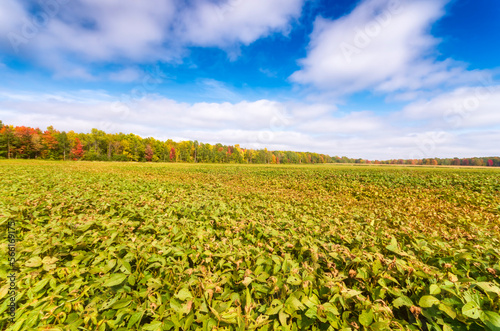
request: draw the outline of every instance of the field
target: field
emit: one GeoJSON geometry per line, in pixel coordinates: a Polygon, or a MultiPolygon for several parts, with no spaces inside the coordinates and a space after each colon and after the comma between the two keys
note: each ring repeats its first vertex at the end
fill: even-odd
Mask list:
{"type": "Polygon", "coordinates": [[[500,330],[500,169],[477,169],[347,166],[276,166],[68,162],[2,161],[0,165],[0,226],[2,233],[0,247],[0,329],[19,330],[421,330],[500,330]],[[15,323],[10,322],[8,276],[15,272],[17,309],[15,323]],[[12,271],[9,264],[8,230],[15,231],[16,269],[12,271]]]}

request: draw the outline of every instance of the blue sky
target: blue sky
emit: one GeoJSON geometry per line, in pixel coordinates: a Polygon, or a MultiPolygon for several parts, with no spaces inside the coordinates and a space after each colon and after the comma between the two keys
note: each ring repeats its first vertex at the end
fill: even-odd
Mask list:
{"type": "Polygon", "coordinates": [[[301,0],[149,0],[141,2],[112,0],[53,0],[31,1],[4,0],[0,4],[0,119],[5,123],[43,128],[51,124],[61,130],[88,131],[94,127],[110,132],[129,132],[161,139],[192,140],[214,143],[239,144],[245,147],[308,151],[373,159],[488,156],[499,155],[500,125],[499,43],[500,21],[500,4],[493,0],[375,0],[353,1],[301,0]]]}

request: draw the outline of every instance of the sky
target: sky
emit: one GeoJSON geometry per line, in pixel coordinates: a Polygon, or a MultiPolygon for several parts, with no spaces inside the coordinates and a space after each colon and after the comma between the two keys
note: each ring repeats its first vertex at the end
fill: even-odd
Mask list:
{"type": "Polygon", "coordinates": [[[370,160],[489,156],[500,156],[500,2],[495,0],[198,0],[1,0],[0,5],[0,120],[7,124],[45,128],[52,125],[58,130],[88,132],[95,128],[111,133],[124,132],[160,139],[191,140],[273,150],[308,151],[370,160]]]}

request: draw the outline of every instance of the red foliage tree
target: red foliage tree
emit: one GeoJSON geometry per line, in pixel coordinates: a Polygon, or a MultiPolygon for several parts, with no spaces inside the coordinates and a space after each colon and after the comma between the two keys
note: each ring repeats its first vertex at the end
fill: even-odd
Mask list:
{"type": "Polygon", "coordinates": [[[34,156],[40,149],[39,139],[38,134],[39,130],[28,127],[23,126],[19,126],[14,128],[14,136],[18,139],[18,143],[15,150],[16,153],[25,157],[29,157],[34,156]]]}
{"type": "Polygon", "coordinates": [[[169,157],[171,161],[175,158],[175,149],[173,146],[170,151],[169,157]]]}
{"type": "Polygon", "coordinates": [[[58,146],[58,141],[55,136],[58,132],[53,130],[47,130],[43,133],[42,138],[42,142],[45,148],[44,149],[42,153],[42,157],[46,158],[47,157],[54,157],[55,152],[58,146]]]}
{"type": "Polygon", "coordinates": [[[77,137],[75,140],[75,144],[72,150],[71,149],[71,153],[73,160],[78,160],[82,158],[84,154],[83,147],[82,143],[81,142],[77,137]]]}
{"type": "Polygon", "coordinates": [[[153,157],[154,152],[153,151],[153,150],[149,144],[148,144],[145,149],[145,157],[148,162],[151,162],[153,157]]]}
{"type": "Polygon", "coordinates": [[[493,166],[494,165],[493,160],[492,161],[491,159],[487,161],[487,165],[489,166],[493,166]]]}

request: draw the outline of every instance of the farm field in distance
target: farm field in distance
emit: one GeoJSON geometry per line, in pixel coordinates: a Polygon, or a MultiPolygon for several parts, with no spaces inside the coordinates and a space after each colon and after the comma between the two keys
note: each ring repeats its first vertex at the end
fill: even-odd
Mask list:
{"type": "Polygon", "coordinates": [[[500,330],[500,169],[353,166],[325,165],[294,166],[72,162],[24,161],[2,160],[0,164],[0,256],[0,329],[21,330],[398,330],[500,330]],[[16,241],[16,323],[9,323],[7,276],[11,274],[8,256],[8,225],[15,221],[16,241]]]}

